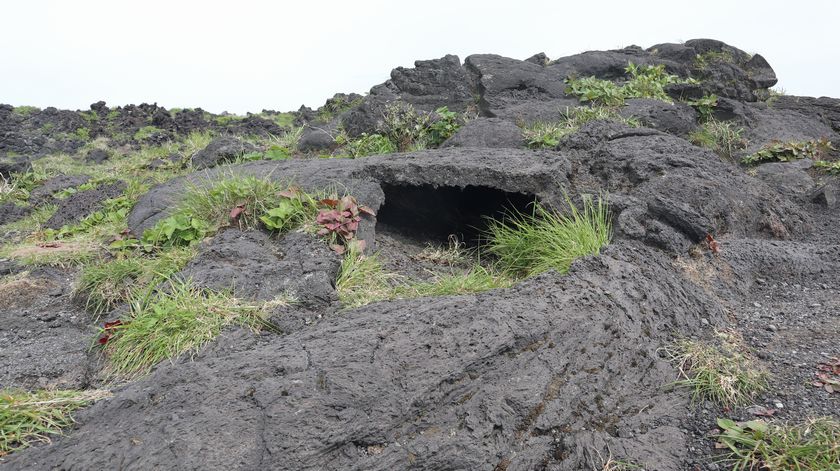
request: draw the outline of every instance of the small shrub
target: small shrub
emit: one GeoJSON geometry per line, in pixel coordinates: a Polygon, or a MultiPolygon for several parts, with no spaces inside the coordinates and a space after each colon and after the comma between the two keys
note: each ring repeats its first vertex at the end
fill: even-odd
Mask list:
{"type": "Polygon", "coordinates": [[[758,151],[743,158],[741,163],[748,164],[753,164],[765,162],[784,162],[806,158],[818,159],[834,149],[832,143],[827,139],[824,138],[819,140],[797,141],[781,142],[783,141],[774,141],[764,147],[758,151]]]}
{"type": "Polygon", "coordinates": [[[429,124],[429,116],[420,114],[414,109],[412,105],[401,102],[394,102],[386,104],[384,112],[382,128],[380,133],[386,137],[397,146],[397,149],[401,152],[412,150],[425,147],[425,140],[426,130],[429,124]]]}
{"type": "Polygon", "coordinates": [[[438,147],[458,131],[461,125],[457,113],[450,111],[445,106],[435,109],[434,118],[428,126],[427,139],[427,145],[433,147],[438,147]]]}
{"type": "Polygon", "coordinates": [[[16,115],[24,117],[28,117],[32,115],[41,111],[40,108],[33,106],[18,106],[13,109],[12,113],[16,115]]]}
{"type": "Polygon", "coordinates": [[[840,423],[830,418],[810,419],[800,424],[774,424],[759,420],[737,423],[728,419],[718,419],[718,425],[722,430],[722,434],[718,436],[719,443],[730,450],[728,457],[733,470],[755,470],[780,471],[794,470],[809,471],[824,471],[840,469],[840,423]]]}
{"type": "Polygon", "coordinates": [[[742,135],[744,131],[743,128],[737,127],[732,122],[724,121],[717,121],[712,119],[702,124],[701,129],[689,135],[689,139],[693,144],[710,149],[721,157],[730,161],[734,161],[736,153],[746,147],[747,141],[742,135]]]}
{"type": "Polygon", "coordinates": [[[678,340],[672,345],[661,349],[676,366],[684,379],[677,381],[675,385],[692,389],[692,400],[709,400],[727,407],[744,404],[757,394],[767,388],[767,373],[761,369],[747,352],[742,340],[734,334],[720,332],[716,344],[684,339],[678,340]]]}
{"type": "MultiPolygon", "coordinates": [[[[111,323],[102,330],[103,335],[100,339],[109,362],[109,369],[111,373],[123,376],[130,376],[145,373],[162,361],[184,354],[193,353],[217,336],[223,327],[234,323],[256,329],[266,324],[263,315],[264,305],[245,305],[225,294],[197,288],[192,283],[171,281],[167,290],[155,292],[132,302],[129,315],[117,323],[111,323]]],[[[283,304],[285,300],[279,299],[271,302],[272,306],[283,304]]]]}
{"type": "Polygon", "coordinates": [[[566,80],[567,87],[566,94],[575,96],[582,102],[591,102],[599,105],[610,106],[620,106],[624,104],[625,97],[620,86],[610,81],[600,79],[594,77],[576,78],[570,78],[566,80]]]}
{"type": "Polygon", "coordinates": [[[0,393],[0,457],[37,443],[50,443],[50,435],[61,435],[61,429],[74,424],[72,412],[93,402],[110,396],[109,391],[99,390],[80,391],[66,390],[29,392],[4,388],[0,393]]]}
{"type": "Polygon", "coordinates": [[[356,241],[355,236],[363,215],[375,216],[374,211],[366,206],[360,204],[351,196],[345,196],[339,199],[321,199],[318,204],[328,207],[319,212],[316,219],[316,223],[319,227],[317,235],[327,238],[333,249],[341,255],[353,241],[360,251],[365,250],[364,241],[356,241]]]}
{"type": "Polygon", "coordinates": [[[705,123],[711,121],[713,118],[713,113],[714,109],[717,105],[717,96],[713,94],[711,95],[706,95],[696,100],[688,101],[689,105],[695,108],[700,116],[700,122],[705,123]]]}
{"type": "Polygon", "coordinates": [[[86,142],[90,140],[91,138],[90,131],[88,128],[82,127],[81,128],[77,128],[75,132],[75,136],[78,140],[86,142]]]}
{"type": "Polygon", "coordinates": [[[601,248],[609,243],[611,235],[611,225],[607,203],[604,199],[598,198],[596,203],[589,196],[583,200],[583,210],[579,209],[568,200],[569,214],[565,215],[547,209],[535,201],[531,215],[515,211],[500,221],[491,218],[486,234],[488,252],[497,257],[499,265],[503,272],[512,277],[533,276],[552,269],[565,274],[574,260],[587,255],[598,255],[601,248]]]}

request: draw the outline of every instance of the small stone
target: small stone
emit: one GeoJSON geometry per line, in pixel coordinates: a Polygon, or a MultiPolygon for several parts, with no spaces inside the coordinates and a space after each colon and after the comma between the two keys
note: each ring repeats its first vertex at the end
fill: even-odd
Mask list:
{"type": "Polygon", "coordinates": [[[768,324],[767,327],[767,329],[773,332],[776,332],[778,327],[773,324],[768,324]]]}
{"type": "Polygon", "coordinates": [[[701,324],[705,326],[708,326],[710,324],[709,320],[705,318],[701,318],[701,324]]]}
{"type": "Polygon", "coordinates": [[[778,409],[782,409],[784,408],[784,404],[782,402],[776,401],[774,404],[774,406],[778,409]]]}
{"type": "Polygon", "coordinates": [[[757,284],[766,284],[766,280],[762,278],[757,278],[756,281],[757,284]]]}

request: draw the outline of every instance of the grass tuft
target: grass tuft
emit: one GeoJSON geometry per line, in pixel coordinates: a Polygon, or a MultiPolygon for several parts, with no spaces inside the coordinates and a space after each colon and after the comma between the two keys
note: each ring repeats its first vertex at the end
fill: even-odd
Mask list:
{"type": "Polygon", "coordinates": [[[345,308],[354,308],[374,302],[393,298],[394,287],[400,279],[399,275],[386,272],[375,254],[366,256],[353,246],[347,252],[342,262],[336,284],[336,288],[340,301],[345,308]]]}
{"type": "Polygon", "coordinates": [[[743,150],[747,145],[747,141],[742,135],[744,131],[743,128],[737,127],[732,122],[710,119],[703,123],[701,128],[690,135],[689,139],[693,144],[710,149],[721,157],[730,161],[735,161],[735,155],[739,150],[743,150]]]}
{"type": "Polygon", "coordinates": [[[160,362],[188,353],[194,353],[218,335],[223,327],[234,324],[250,327],[255,329],[268,325],[263,317],[267,303],[272,307],[291,303],[280,299],[260,304],[244,304],[226,294],[199,288],[190,283],[171,280],[166,291],[159,291],[133,301],[130,306],[130,314],[119,324],[102,333],[110,336],[104,350],[109,359],[109,371],[116,375],[129,377],[147,372],[160,362]]]}
{"type": "Polygon", "coordinates": [[[61,429],[74,423],[71,413],[76,410],[97,400],[110,396],[110,392],[102,390],[78,391],[69,390],[61,391],[47,391],[29,392],[9,389],[0,390],[0,457],[39,442],[46,443],[50,442],[50,435],[61,434],[61,429]]]}
{"type": "Polygon", "coordinates": [[[172,274],[181,269],[194,256],[194,250],[187,248],[174,248],[165,251],[161,251],[157,257],[150,257],[134,254],[109,260],[103,260],[84,266],[75,295],[83,299],[87,310],[98,317],[122,303],[128,302],[149,287],[164,281],[172,274]]]}
{"type": "Polygon", "coordinates": [[[598,255],[601,248],[610,242],[611,230],[611,222],[607,203],[601,196],[595,202],[590,196],[583,199],[583,208],[579,209],[569,200],[569,214],[565,215],[545,208],[538,203],[534,203],[532,213],[512,212],[500,221],[491,219],[486,234],[487,240],[487,251],[498,258],[498,264],[502,271],[512,277],[533,276],[552,269],[565,274],[574,260],[587,255],[598,255]]]}
{"type": "Polygon", "coordinates": [[[721,443],[730,450],[729,459],[733,471],[757,470],[774,471],[824,471],[840,469],[840,423],[830,418],[810,419],[802,424],[769,424],[760,420],[738,423],[728,419],[719,419],[718,424],[724,431],[718,438],[721,443]]]}
{"type": "Polygon", "coordinates": [[[668,359],[674,363],[684,379],[677,381],[675,385],[692,389],[692,401],[709,400],[726,407],[745,404],[768,387],[767,373],[757,365],[755,361],[749,354],[741,339],[733,333],[717,332],[718,342],[710,343],[686,339],[678,340],[671,345],[662,349],[668,359]]]}

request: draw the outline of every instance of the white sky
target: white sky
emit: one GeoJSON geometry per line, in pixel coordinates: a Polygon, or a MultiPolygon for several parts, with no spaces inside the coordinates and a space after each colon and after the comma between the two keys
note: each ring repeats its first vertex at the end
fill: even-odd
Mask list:
{"type": "Polygon", "coordinates": [[[364,0],[233,1],[199,0],[2,0],[0,7],[0,103],[86,109],[101,98],[111,106],[152,101],[166,107],[200,107],[213,112],[257,112],[263,109],[292,110],[303,104],[316,108],[336,92],[364,92],[387,79],[392,68],[412,65],[414,60],[457,54],[462,60],[471,53],[494,53],[522,59],[541,51],[554,58],[589,50],[682,41],[700,37],[717,38],[751,53],[760,53],[770,62],[787,94],[840,97],[840,2],[834,1],[604,1],[493,1],[424,0],[411,2],[364,0]]]}

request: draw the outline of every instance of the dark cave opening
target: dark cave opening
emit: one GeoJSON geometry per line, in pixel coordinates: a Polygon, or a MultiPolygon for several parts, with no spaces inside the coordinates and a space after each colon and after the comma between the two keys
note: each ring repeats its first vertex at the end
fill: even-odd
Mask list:
{"type": "Polygon", "coordinates": [[[508,192],[494,188],[481,186],[452,187],[448,186],[443,187],[382,184],[386,201],[377,214],[377,231],[396,233],[416,241],[446,244],[452,234],[468,246],[474,246],[479,243],[482,233],[487,228],[487,216],[499,219],[506,213],[514,210],[523,212],[530,211],[530,207],[536,196],[529,194],[508,192]]]}

